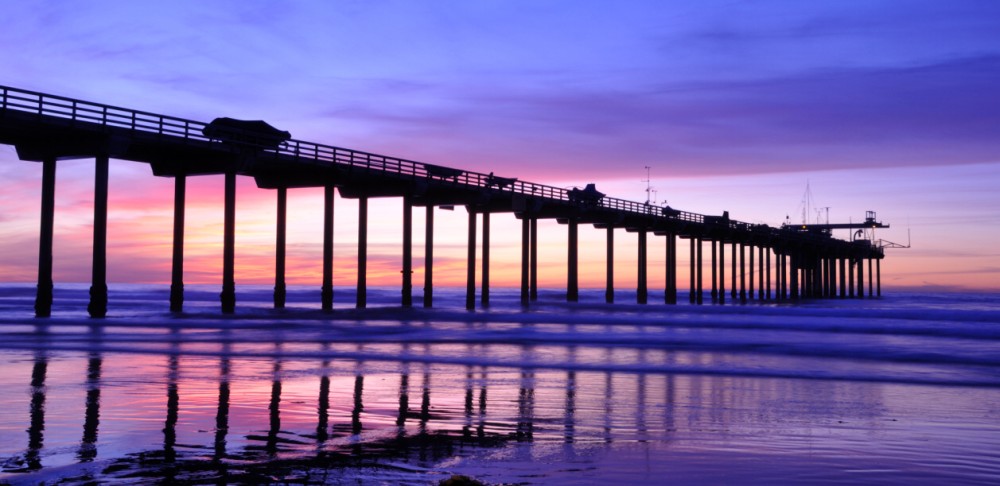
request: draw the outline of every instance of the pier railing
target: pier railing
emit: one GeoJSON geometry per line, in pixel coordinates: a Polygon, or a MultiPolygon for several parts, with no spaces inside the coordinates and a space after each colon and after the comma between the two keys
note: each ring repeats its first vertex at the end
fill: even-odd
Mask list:
{"type": "MultiPolygon", "coordinates": [[[[351,169],[355,168],[384,173],[393,177],[432,180],[439,184],[453,184],[457,187],[470,187],[494,191],[503,191],[563,202],[572,202],[569,189],[447,167],[294,139],[280,144],[277,148],[254,144],[247,141],[229,141],[225,143],[256,151],[258,157],[272,157],[284,160],[291,159],[308,163],[325,162],[351,169]]],[[[46,117],[64,120],[71,126],[78,123],[85,123],[178,139],[192,143],[208,143],[217,142],[203,134],[206,123],[14,88],[0,86],[0,108],[36,114],[39,118],[46,117]]],[[[705,215],[684,211],[672,210],[665,212],[658,206],[605,196],[594,202],[590,207],[629,213],[655,219],[674,220],[699,224],[705,224],[705,215]]],[[[732,220],[722,223],[731,229],[744,231],[759,228],[777,232],[775,228],[732,220]]]]}

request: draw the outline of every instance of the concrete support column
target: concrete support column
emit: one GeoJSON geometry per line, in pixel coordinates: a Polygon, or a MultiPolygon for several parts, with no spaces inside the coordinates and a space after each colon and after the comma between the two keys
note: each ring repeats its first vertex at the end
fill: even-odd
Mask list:
{"type": "Polygon", "coordinates": [[[481,304],[483,308],[488,307],[490,298],[489,292],[490,286],[490,274],[489,270],[490,262],[490,213],[487,211],[482,214],[482,261],[481,304]]]}
{"type": "Polygon", "coordinates": [[[726,297],[725,296],[726,292],[725,281],[725,248],[724,241],[720,240],[718,241],[719,251],[719,291],[718,296],[720,304],[725,304],[726,297]]]}
{"type": "Polygon", "coordinates": [[[368,218],[368,197],[360,197],[359,202],[358,234],[357,269],[357,279],[356,308],[362,309],[366,308],[367,298],[367,240],[368,230],[367,226],[368,218]]]}
{"type": "Polygon", "coordinates": [[[851,298],[855,298],[855,267],[854,263],[853,258],[846,258],[847,262],[848,274],[848,296],[851,298]]]}
{"type": "Polygon", "coordinates": [[[476,230],[477,220],[475,211],[472,207],[468,207],[468,231],[467,254],[467,276],[466,299],[466,310],[474,310],[475,306],[475,276],[476,272],[475,268],[476,262],[476,230]]]}
{"type": "Polygon", "coordinates": [[[224,234],[223,257],[223,274],[222,291],[220,296],[222,312],[228,314],[235,312],[235,290],[234,271],[235,249],[235,206],[236,172],[231,170],[225,173],[224,188],[224,234]]]}
{"type": "Polygon", "coordinates": [[[750,244],[748,247],[748,254],[749,264],[747,269],[749,273],[748,278],[749,281],[748,286],[748,299],[754,299],[755,295],[754,286],[755,264],[754,265],[755,259],[754,245],[750,244]]]}
{"type": "Polygon", "coordinates": [[[606,288],[605,297],[606,303],[614,303],[614,227],[610,224],[606,230],[607,234],[606,239],[606,288]]]}
{"type": "Polygon", "coordinates": [[[690,269],[689,302],[692,304],[696,303],[696,238],[690,238],[689,249],[690,269]]]}
{"type": "Polygon", "coordinates": [[[857,294],[858,298],[864,298],[864,259],[859,258],[857,264],[858,270],[857,274],[858,280],[857,286],[858,288],[857,294]]]}
{"type": "Polygon", "coordinates": [[[323,277],[321,291],[321,303],[323,311],[330,311],[333,307],[333,271],[334,205],[334,185],[326,185],[324,188],[324,215],[323,238],[323,254],[322,269],[323,277]]]}
{"type": "Polygon", "coordinates": [[[647,229],[641,228],[638,234],[638,248],[637,291],[637,304],[646,304],[648,299],[647,264],[647,229]]]}
{"type": "Polygon", "coordinates": [[[837,259],[839,264],[839,298],[843,299],[846,298],[846,260],[842,257],[837,259]]]}
{"type": "Polygon", "coordinates": [[[703,299],[704,290],[703,283],[703,242],[701,238],[693,239],[691,240],[696,242],[696,255],[697,261],[696,265],[697,281],[696,294],[697,292],[696,301],[698,305],[703,305],[703,299]]]}
{"type": "Polygon", "coordinates": [[[789,285],[791,293],[790,294],[790,298],[794,300],[799,299],[799,259],[798,253],[793,251],[789,256],[790,262],[789,274],[790,280],[789,285]]]}
{"type": "Polygon", "coordinates": [[[881,296],[881,275],[880,266],[881,258],[876,260],[876,296],[879,297],[881,296]]]}
{"type": "Polygon", "coordinates": [[[665,303],[675,305],[677,302],[676,260],[677,248],[676,235],[673,233],[667,233],[666,238],[666,262],[665,303]]]}
{"type": "Polygon", "coordinates": [[[38,280],[36,291],[35,310],[36,317],[50,317],[53,298],[53,284],[52,275],[54,220],[54,203],[55,191],[56,159],[52,157],[46,159],[42,162],[43,166],[41,200],[41,209],[39,241],[38,280]]]}
{"type": "Polygon", "coordinates": [[[412,231],[412,196],[408,195],[404,195],[403,200],[403,239],[402,262],[402,292],[401,303],[403,307],[412,307],[412,240],[413,236],[412,231]]]}
{"type": "Polygon", "coordinates": [[[286,272],[286,244],[287,222],[287,189],[283,187],[277,189],[276,249],[275,268],[275,284],[273,298],[274,308],[284,308],[286,301],[286,284],[285,280],[286,272]]]}
{"type": "Polygon", "coordinates": [[[434,207],[431,205],[426,206],[425,241],[424,264],[424,281],[423,304],[424,308],[430,308],[433,304],[433,247],[434,233],[433,229],[434,223],[434,207]]]}
{"type": "Polygon", "coordinates": [[[538,298],[537,265],[538,260],[537,255],[537,218],[531,218],[530,227],[531,232],[530,251],[530,300],[535,302],[538,298]]]}
{"type": "Polygon", "coordinates": [[[94,225],[93,242],[92,284],[90,290],[90,302],[88,306],[88,312],[91,317],[102,318],[106,316],[108,299],[106,277],[106,253],[107,231],[109,157],[105,155],[98,155],[95,161],[94,225]]]}
{"type": "Polygon", "coordinates": [[[521,282],[520,301],[522,306],[528,306],[530,299],[530,292],[529,288],[530,274],[530,219],[525,213],[521,219],[521,282]]]}
{"type": "Polygon", "coordinates": [[[742,303],[747,303],[746,280],[745,253],[745,245],[741,243],[739,250],[740,283],[740,299],[742,303]]]}
{"type": "Polygon", "coordinates": [[[170,290],[170,312],[181,312],[183,308],[184,295],[183,274],[184,234],[186,187],[186,176],[182,174],[175,176],[173,234],[171,283],[170,290]]]}
{"type": "Polygon", "coordinates": [[[767,248],[765,252],[765,269],[764,267],[765,282],[764,286],[766,290],[765,298],[768,300],[772,300],[772,286],[771,275],[772,271],[771,266],[771,254],[773,250],[771,248],[767,248]]]}
{"type": "Polygon", "coordinates": [[[870,298],[874,296],[873,289],[873,280],[874,282],[873,273],[873,259],[868,257],[868,295],[870,298]]]}
{"type": "Polygon", "coordinates": [[[765,255],[764,246],[758,246],[758,299],[763,301],[765,293],[765,255]]]}
{"type": "Polygon", "coordinates": [[[709,240],[711,247],[711,278],[712,282],[711,293],[711,298],[713,302],[718,302],[718,278],[717,259],[718,257],[716,241],[714,240],[709,240]]]}
{"type": "Polygon", "coordinates": [[[738,294],[737,279],[737,262],[738,264],[737,255],[737,250],[738,244],[734,241],[731,248],[731,272],[732,276],[731,287],[731,297],[734,301],[736,299],[738,294]]]}
{"type": "Polygon", "coordinates": [[[578,223],[575,217],[569,219],[568,226],[568,251],[567,274],[567,302],[578,302],[578,223]]]}

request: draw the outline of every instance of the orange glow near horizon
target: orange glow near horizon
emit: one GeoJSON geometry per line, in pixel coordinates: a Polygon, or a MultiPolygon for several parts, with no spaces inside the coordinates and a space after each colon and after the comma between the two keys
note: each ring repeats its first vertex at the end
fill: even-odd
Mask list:
{"type": "MultiPolygon", "coordinates": [[[[108,242],[108,282],[166,284],[170,282],[173,214],[173,179],[152,177],[145,165],[122,161],[111,161],[108,242]]],[[[91,160],[58,162],[54,252],[54,280],[58,282],[89,282],[93,211],[91,160]],[[79,172],[70,184],[63,171],[79,172]]],[[[946,249],[920,246],[909,250],[891,251],[882,266],[882,287],[934,287],[1000,290],[992,270],[997,262],[974,252],[941,255],[946,249]]],[[[186,203],[184,280],[192,285],[221,283],[223,207],[222,176],[188,177],[186,203]]],[[[237,187],[235,279],[238,284],[274,284],[276,205],[276,191],[257,188],[251,178],[239,177],[237,187]]],[[[286,281],[289,285],[321,285],[323,192],[321,188],[289,189],[288,210],[286,281]]],[[[402,263],[401,198],[370,199],[369,205],[368,285],[393,287],[400,285],[402,263]]],[[[36,275],[40,164],[24,164],[35,171],[36,180],[24,179],[16,226],[14,257],[1,262],[8,281],[34,282],[36,275]]],[[[465,286],[466,278],[467,212],[461,206],[452,211],[435,209],[435,286],[465,286]]],[[[516,287],[520,285],[520,222],[510,212],[491,215],[491,286],[516,287]]],[[[336,195],[334,207],[334,285],[353,286],[357,278],[357,201],[336,195]]],[[[566,227],[551,220],[539,220],[539,286],[549,288],[566,287],[566,227]]],[[[580,288],[604,288],[606,231],[583,225],[579,229],[580,288]]],[[[615,232],[615,287],[629,291],[637,286],[637,234],[619,230],[615,232]]],[[[651,291],[664,288],[665,239],[650,235],[648,251],[648,284],[651,291]]],[[[415,206],[413,217],[414,286],[422,286],[424,267],[424,208],[415,206]]],[[[678,289],[687,289],[689,276],[689,242],[678,238],[678,289]]],[[[476,286],[481,285],[482,220],[480,215],[477,226],[476,286]]],[[[710,289],[710,246],[704,246],[703,286],[710,289]]],[[[730,287],[731,257],[727,247],[726,287],[730,287]]]]}

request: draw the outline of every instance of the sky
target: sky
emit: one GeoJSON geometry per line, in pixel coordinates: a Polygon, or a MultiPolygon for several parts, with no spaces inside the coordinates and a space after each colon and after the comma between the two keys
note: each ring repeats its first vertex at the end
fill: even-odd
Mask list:
{"type": "MultiPolygon", "coordinates": [[[[583,1],[579,0],[419,1],[3,1],[5,21],[0,32],[0,84],[206,122],[220,116],[265,120],[299,139],[566,187],[594,183],[608,195],[706,214],[728,211],[734,219],[777,226],[786,221],[858,222],[871,209],[889,226],[875,237],[912,247],[888,250],[883,269],[883,289],[1000,290],[1000,196],[1000,3],[985,1],[583,1]]],[[[169,283],[173,180],[154,177],[146,164],[111,160],[108,273],[110,283],[169,283]]],[[[33,283],[37,277],[41,164],[19,161],[13,147],[0,145],[0,280],[33,283]]],[[[57,168],[54,278],[58,282],[89,282],[93,210],[93,160],[60,161],[57,168]]],[[[221,283],[223,177],[202,175],[188,180],[185,282],[221,283]]],[[[274,272],[275,194],[241,177],[237,197],[236,284],[269,284],[274,272]]],[[[288,283],[320,285],[322,189],[294,189],[289,194],[288,283]]],[[[401,200],[381,199],[370,201],[369,285],[397,285],[401,266],[401,200]]],[[[466,214],[462,208],[436,212],[435,280],[443,286],[464,283],[466,214]]],[[[492,283],[511,287],[519,283],[519,224],[509,213],[492,216],[492,283]]],[[[335,285],[354,285],[358,203],[337,197],[335,205],[335,285]]],[[[540,223],[541,285],[565,285],[567,229],[551,220],[540,223]]],[[[604,282],[604,231],[584,228],[581,232],[581,287],[601,287],[604,282]]],[[[635,288],[636,236],[620,231],[616,241],[616,286],[635,288]]],[[[665,242],[655,237],[650,248],[650,286],[662,289],[665,242]]],[[[423,213],[415,215],[416,282],[422,281],[423,213]]],[[[681,245],[679,279],[687,278],[686,246],[681,245]]]]}

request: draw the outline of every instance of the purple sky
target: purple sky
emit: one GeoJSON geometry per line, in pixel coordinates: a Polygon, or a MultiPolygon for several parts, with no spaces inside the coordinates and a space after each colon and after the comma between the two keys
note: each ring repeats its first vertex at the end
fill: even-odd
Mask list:
{"type": "MultiPolygon", "coordinates": [[[[992,189],[1000,178],[1000,1],[808,1],[591,2],[573,1],[99,2],[21,1],[5,7],[0,39],[0,84],[205,121],[220,116],[264,119],[302,139],[567,186],[595,181],[614,195],[642,201],[644,166],[649,166],[661,200],[694,212],[716,213],[729,209],[737,219],[777,224],[796,210],[807,180],[834,220],[860,219],[871,208],[894,227],[887,239],[906,242],[906,226],[912,226],[919,248],[890,254],[901,263],[902,285],[938,285],[1000,288],[1000,257],[994,243],[1000,236],[1000,199],[992,189]]],[[[0,247],[23,246],[36,252],[38,170],[18,161],[11,147],[0,147],[0,174],[6,182],[4,208],[0,208],[0,247]]],[[[81,219],[87,214],[91,168],[80,163],[61,166],[57,196],[68,209],[82,204],[81,219]]],[[[0,260],[7,274],[30,275],[35,267],[27,254],[0,260]]],[[[118,171],[119,192],[150,175],[142,166],[118,171]]],[[[168,216],[169,186],[156,187],[164,194],[161,209],[168,216]]]]}

